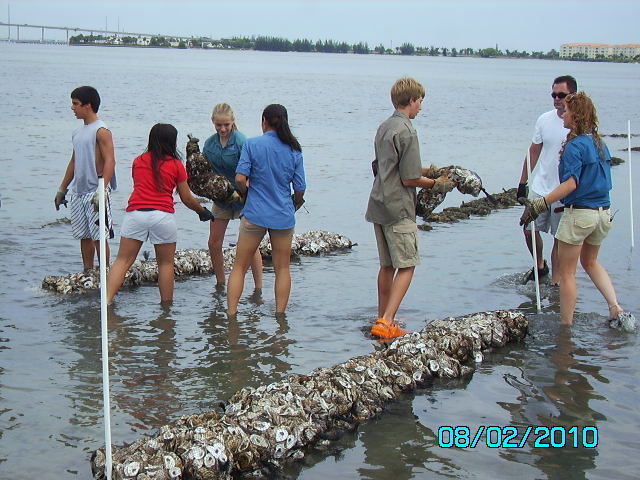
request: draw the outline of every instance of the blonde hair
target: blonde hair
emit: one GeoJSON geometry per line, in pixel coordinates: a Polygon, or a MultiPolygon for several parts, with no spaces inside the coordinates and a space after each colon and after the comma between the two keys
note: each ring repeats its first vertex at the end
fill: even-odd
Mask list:
{"type": "Polygon", "coordinates": [[[211,118],[213,123],[215,120],[215,116],[227,116],[231,119],[232,123],[232,130],[237,130],[235,115],[233,109],[228,104],[224,103],[220,103],[215,105],[213,109],[211,118]]]}
{"type": "Polygon", "coordinates": [[[425,88],[416,80],[409,77],[404,77],[395,82],[391,89],[391,100],[395,108],[405,107],[409,104],[411,100],[416,100],[425,96],[425,88]]]}

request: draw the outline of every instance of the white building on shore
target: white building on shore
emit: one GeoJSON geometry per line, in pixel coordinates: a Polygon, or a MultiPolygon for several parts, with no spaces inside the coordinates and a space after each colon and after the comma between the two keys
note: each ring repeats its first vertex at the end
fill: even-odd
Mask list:
{"type": "Polygon", "coordinates": [[[618,55],[631,58],[640,55],[640,44],[629,44],[617,45],[588,43],[571,43],[561,45],[560,58],[569,58],[576,54],[583,54],[588,58],[597,58],[598,56],[611,57],[618,55]]]}

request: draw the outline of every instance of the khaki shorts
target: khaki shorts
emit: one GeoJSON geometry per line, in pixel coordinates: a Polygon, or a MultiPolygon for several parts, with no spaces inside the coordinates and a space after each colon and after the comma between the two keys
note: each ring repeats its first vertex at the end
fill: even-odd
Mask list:
{"type": "Polygon", "coordinates": [[[374,224],[374,228],[379,256],[380,265],[384,267],[391,266],[396,269],[415,266],[420,264],[421,262],[417,244],[417,226],[414,220],[408,219],[403,219],[392,225],[386,225],[374,224]]]}
{"type": "Polygon", "coordinates": [[[232,220],[240,218],[241,210],[237,210],[225,209],[220,207],[213,202],[212,208],[212,212],[215,218],[221,220],[232,220]]]}
{"type": "Polygon", "coordinates": [[[294,232],[294,228],[284,229],[273,229],[257,225],[250,222],[244,217],[241,218],[239,233],[240,235],[244,234],[256,237],[263,237],[268,230],[270,236],[274,235],[277,236],[293,236],[294,232]]]}
{"type": "Polygon", "coordinates": [[[608,207],[599,210],[583,209],[576,209],[569,207],[564,210],[555,238],[563,242],[573,245],[581,245],[585,242],[591,245],[601,245],[612,226],[612,219],[608,207]]]}

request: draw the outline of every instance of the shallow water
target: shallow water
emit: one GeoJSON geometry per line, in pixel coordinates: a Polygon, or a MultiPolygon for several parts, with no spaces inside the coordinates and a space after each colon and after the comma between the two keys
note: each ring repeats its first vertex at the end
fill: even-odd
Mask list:
{"type": "MultiPolygon", "coordinates": [[[[39,290],[44,275],[73,273],[81,268],[78,246],[66,224],[43,226],[69,214],[55,211],[51,201],[70,155],[70,134],[78,125],[69,108],[69,92],[80,84],[96,85],[102,96],[101,117],[110,125],[115,139],[120,189],[113,196],[117,234],[122,212],[131,189],[131,160],[144,149],[150,125],[160,121],[174,123],[186,145],[187,132],[205,139],[211,132],[210,111],[214,103],[226,100],[235,108],[241,130],[250,136],[259,134],[259,115],[266,103],[286,104],[294,131],[303,145],[308,182],[307,210],[298,213],[298,231],[322,228],[347,235],[358,244],[351,252],[297,260],[292,267],[294,285],[286,321],[274,318],[273,273],[267,266],[263,297],[252,296],[249,278],[236,323],[226,321],[224,293],[215,293],[211,276],[196,277],[178,282],[173,306],[161,308],[156,286],[122,290],[109,316],[113,443],[127,443],[182,415],[212,409],[242,387],[273,382],[289,372],[305,373],[380,348],[363,334],[375,315],[377,259],[372,229],[363,218],[371,181],[372,140],[376,127],[390,112],[388,91],[395,78],[409,73],[423,82],[428,93],[417,121],[424,164],[457,163],[479,172],[489,193],[515,186],[537,114],[550,109],[549,84],[554,76],[572,72],[598,105],[602,133],[625,133],[627,120],[640,129],[639,66],[538,61],[205,51],[181,51],[11,45],[0,45],[0,170],[0,278],[0,478],[89,478],[89,454],[103,444],[99,309],[97,292],[67,299],[39,290]]],[[[558,329],[558,293],[543,287],[542,314],[536,315],[534,288],[517,283],[529,262],[517,223],[521,211],[515,208],[418,233],[422,259],[399,315],[412,330],[440,317],[501,308],[521,308],[531,316],[531,334],[524,343],[488,355],[471,379],[440,383],[389,406],[386,413],[342,438],[327,452],[315,452],[285,473],[302,478],[504,478],[636,478],[638,446],[638,337],[610,330],[605,326],[606,304],[582,271],[578,277],[578,316],[570,333],[558,329]],[[474,432],[480,425],[598,426],[598,448],[449,449],[437,447],[439,426],[466,425],[474,432]]],[[[610,273],[623,306],[640,313],[637,250],[630,251],[628,171],[625,165],[613,168],[615,224],[601,251],[601,260],[610,273]]],[[[208,229],[186,208],[178,204],[179,248],[204,248],[208,229]]],[[[626,139],[606,139],[613,154],[626,158],[626,139]]],[[[467,197],[452,192],[444,205],[457,205],[467,197]]],[[[228,229],[227,244],[236,241],[237,221],[228,229]]]]}

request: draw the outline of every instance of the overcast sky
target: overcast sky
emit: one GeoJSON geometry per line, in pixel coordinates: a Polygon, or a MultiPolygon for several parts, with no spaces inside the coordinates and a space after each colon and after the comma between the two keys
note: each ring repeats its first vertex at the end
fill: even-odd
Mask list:
{"type": "MultiPolygon", "coordinates": [[[[559,50],[561,43],[582,42],[621,44],[626,43],[640,43],[640,0],[495,0],[491,1],[475,0],[228,0],[125,0],[14,0],[0,3],[0,20],[6,22],[10,13],[11,23],[94,28],[124,31],[176,35],[210,36],[216,38],[235,36],[267,35],[287,38],[330,39],[352,43],[364,41],[372,48],[382,43],[387,47],[396,47],[407,41],[417,46],[479,49],[498,45],[500,49],[538,51],[559,50]]],[[[20,38],[40,38],[40,30],[20,28],[20,38]]],[[[1,27],[0,37],[7,38],[7,27],[1,27]]],[[[54,32],[46,32],[45,38],[56,38],[54,32]]],[[[13,29],[11,34],[14,39],[17,32],[13,29]]]]}

